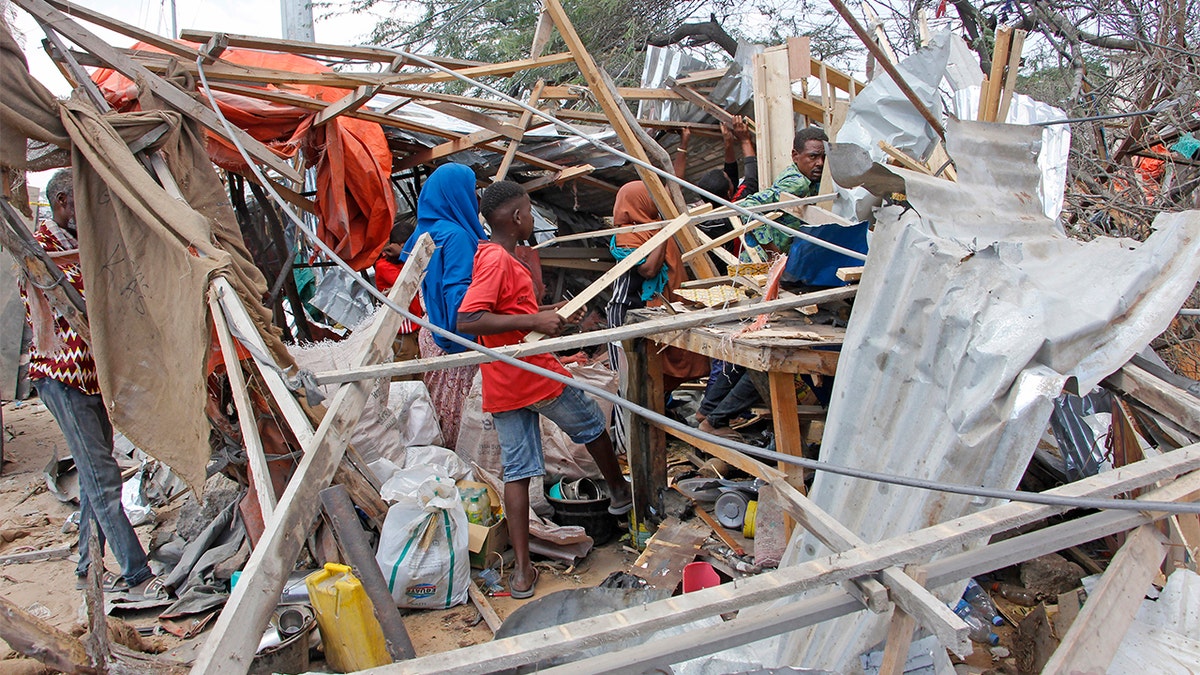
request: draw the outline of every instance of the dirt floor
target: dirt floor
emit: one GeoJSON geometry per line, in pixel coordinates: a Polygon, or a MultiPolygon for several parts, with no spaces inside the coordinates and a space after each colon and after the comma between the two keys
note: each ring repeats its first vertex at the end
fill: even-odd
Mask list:
{"type": "MultiPolygon", "coordinates": [[[[3,403],[4,462],[0,470],[0,558],[29,552],[67,549],[67,557],[33,562],[0,564],[0,596],[57,628],[76,635],[85,631],[83,593],[74,589],[77,531],[63,532],[63,526],[78,505],[62,503],[47,489],[43,470],[53,458],[67,456],[63,437],[48,410],[36,398],[23,402],[3,403]]],[[[405,622],[418,655],[432,654],[488,641],[493,635],[472,603],[447,610],[416,611],[405,615],[405,622]]],[[[594,550],[586,559],[570,570],[550,563],[541,564],[536,599],[557,590],[595,586],[614,570],[626,568],[637,556],[616,541],[594,550]]],[[[206,633],[187,641],[160,632],[145,638],[146,643],[165,657],[185,662],[193,657],[206,633]]],[[[157,530],[173,531],[177,510],[185,501],[180,499],[166,509],[156,511],[156,522],[135,528],[145,546],[157,530]]],[[[17,653],[0,640],[0,673],[15,672],[24,664],[17,653]]],[[[157,624],[156,610],[123,614],[120,618],[145,631],[157,624]]],[[[489,601],[502,620],[528,601],[497,596],[489,601]]],[[[105,558],[108,570],[120,569],[110,552],[105,558]]]]}

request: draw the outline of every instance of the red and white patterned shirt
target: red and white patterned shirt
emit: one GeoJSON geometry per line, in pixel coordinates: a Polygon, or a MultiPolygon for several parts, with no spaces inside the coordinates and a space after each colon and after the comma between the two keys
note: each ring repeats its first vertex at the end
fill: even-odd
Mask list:
{"type": "MultiPolygon", "coordinates": [[[[54,316],[54,327],[63,348],[48,354],[41,354],[34,343],[30,345],[29,377],[33,379],[50,378],[77,389],[86,394],[93,395],[100,393],[95,363],[90,347],[56,310],[54,316]]],[[[51,221],[44,221],[33,235],[48,253],[57,253],[78,249],[78,243],[74,236],[51,221]]],[[[80,264],[58,261],[59,267],[68,281],[82,296],[84,292],[82,274],[80,264]]],[[[22,282],[20,290],[26,309],[26,321],[32,326],[25,286],[22,282]]]]}

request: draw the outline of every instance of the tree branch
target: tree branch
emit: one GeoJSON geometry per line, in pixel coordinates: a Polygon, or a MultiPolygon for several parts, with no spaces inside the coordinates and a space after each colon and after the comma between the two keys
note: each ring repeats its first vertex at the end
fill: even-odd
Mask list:
{"type": "Polygon", "coordinates": [[[696,45],[715,43],[731,56],[735,56],[737,49],[737,40],[727,33],[717,21],[715,15],[710,15],[710,19],[706,22],[685,24],[681,25],[674,31],[668,34],[651,35],[647,40],[647,44],[662,47],[672,44],[676,44],[690,39],[696,45]]]}

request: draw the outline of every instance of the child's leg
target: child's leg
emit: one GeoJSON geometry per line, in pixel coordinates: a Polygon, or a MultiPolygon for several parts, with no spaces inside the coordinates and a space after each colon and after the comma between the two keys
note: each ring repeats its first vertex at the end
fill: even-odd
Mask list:
{"type": "Polygon", "coordinates": [[[528,408],[492,414],[500,443],[505,484],[503,498],[510,539],[515,554],[516,564],[508,585],[515,598],[531,597],[536,574],[530,560],[529,547],[529,486],[531,477],[544,475],[544,461],[541,444],[539,416],[528,408]]]}
{"type": "Polygon", "coordinates": [[[575,442],[584,444],[589,453],[596,462],[609,488],[614,507],[626,504],[630,501],[630,489],[622,474],[603,415],[598,405],[581,391],[573,387],[567,387],[559,397],[535,404],[529,408],[547,417],[562,429],[575,442]]]}
{"type": "Polygon", "coordinates": [[[533,572],[529,551],[529,493],[530,477],[505,483],[503,498],[510,543],[515,552],[515,566],[510,581],[510,587],[514,585],[523,590],[529,588],[533,581],[533,572]]]}

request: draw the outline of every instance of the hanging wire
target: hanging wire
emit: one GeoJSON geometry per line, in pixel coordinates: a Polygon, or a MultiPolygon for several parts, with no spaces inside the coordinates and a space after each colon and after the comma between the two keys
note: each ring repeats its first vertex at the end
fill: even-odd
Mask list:
{"type": "MultiPolygon", "coordinates": [[[[806,469],[894,485],[985,498],[1020,502],[1071,509],[1076,508],[1200,514],[1200,503],[1157,502],[1085,497],[1069,497],[1004,489],[961,485],[895,475],[829,463],[767,450],[700,431],[584,381],[533,365],[457,335],[409,312],[407,308],[393,302],[359,275],[324,242],[318,237],[279,194],[241,143],[232,125],[221,112],[208,85],[202,58],[197,57],[196,66],[205,94],[231,139],[251,170],[277,201],[281,208],[316,247],[323,251],[341,268],[352,275],[356,282],[385,306],[413,323],[465,348],[484,354],[490,358],[575,388],[612,403],[655,423],[755,458],[798,466],[806,469]]],[[[611,152],[635,161],[619,151],[609,148],[611,152]]],[[[423,59],[418,60],[433,67],[440,67],[423,59]]],[[[672,176],[680,184],[699,190],[672,176]]],[[[598,148],[608,148],[605,144],[596,142],[598,148]]]]}

